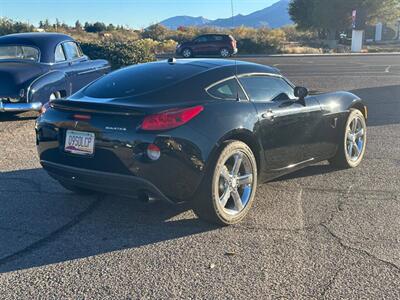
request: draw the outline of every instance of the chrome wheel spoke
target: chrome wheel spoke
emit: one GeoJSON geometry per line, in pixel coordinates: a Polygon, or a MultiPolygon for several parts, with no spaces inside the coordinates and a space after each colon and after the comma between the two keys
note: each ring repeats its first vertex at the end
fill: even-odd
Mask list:
{"type": "Polygon", "coordinates": [[[356,138],[360,138],[364,136],[364,129],[362,128],[358,130],[355,134],[356,138]]]}
{"type": "Polygon", "coordinates": [[[227,168],[225,167],[227,166],[224,166],[221,172],[221,176],[228,182],[231,178],[231,177],[227,168]]]}
{"type": "Polygon", "coordinates": [[[349,142],[347,147],[347,151],[349,156],[352,157],[352,153],[353,153],[352,151],[354,146],[353,145],[354,143],[353,142],[349,142]]]}
{"type": "Polygon", "coordinates": [[[243,154],[241,153],[237,153],[234,157],[234,164],[232,170],[232,175],[237,175],[240,169],[240,167],[242,163],[243,158],[243,154]]]}
{"type": "Polygon", "coordinates": [[[227,188],[224,193],[224,195],[220,198],[220,202],[221,206],[225,208],[226,205],[231,196],[231,194],[229,190],[229,188],[227,188]]]}
{"type": "Polygon", "coordinates": [[[359,158],[358,157],[360,153],[360,149],[358,147],[357,143],[353,143],[354,154],[355,158],[359,158]]]}
{"type": "Polygon", "coordinates": [[[352,133],[354,134],[356,132],[358,120],[359,119],[355,118],[352,123],[351,130],[352,133]]]}
{"type": "Polygon", "coordinates": [[[231,193],[232,197],[234,201],[235,208],[237,211],[241,211],[244,207],[239,193],[237,189],[234,189],[231,193]]]}
{"type": "Polygon", "coordinates": [[[251,174],[245,174],[247,175],[239,176],[237,177],[238,185],[241,186],[251,184],[253,180],[253,175],[251,174]]]}

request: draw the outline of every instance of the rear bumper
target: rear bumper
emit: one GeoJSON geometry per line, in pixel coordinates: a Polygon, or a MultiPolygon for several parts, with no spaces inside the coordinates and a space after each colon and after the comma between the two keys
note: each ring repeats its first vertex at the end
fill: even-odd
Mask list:
{"type": "Polygon", "coordinates": [[[154,185],[150,182],[142,178],[133,176],[123,175],[105,172],[83,169],[41,160],[41,164],[51,177],[57,180],[63,181],[76,186],[92,190],[103,192],[128,196],[136,196],[138,192],[145,191],[153,195],[162,200],[172,204],[177,204],[167,197],[154,185]]]}
{"type": "Polygon", "coordinates": [[[0,112],[15,112],[34,111],[40,111],[41,109],[43,104],[39,102],[27,103],[5,103],[1,101],[0,102],[0,112]]]}

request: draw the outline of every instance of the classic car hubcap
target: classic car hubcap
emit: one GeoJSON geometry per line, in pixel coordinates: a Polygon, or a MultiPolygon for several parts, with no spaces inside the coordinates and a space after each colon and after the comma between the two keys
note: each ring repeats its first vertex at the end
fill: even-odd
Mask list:
{"type": "Polygon", "coordinates": [[[350,123],[347,129],[346,142],[346,149],[348,157],[352,161],[357,161],[363,153],[365,142],[365,132],[366,130],[363,123],[359,117],[355,117],[350,123]]]}
{"type": "Polygon", "coordinates": [[[233,215],[237,215],[246,208],[251,196],[254,172],[251,162],[245,153],[237,151],[227,159],[219,174],[219,184],[218,193],[219,205],[226,214],[233,215]]]}

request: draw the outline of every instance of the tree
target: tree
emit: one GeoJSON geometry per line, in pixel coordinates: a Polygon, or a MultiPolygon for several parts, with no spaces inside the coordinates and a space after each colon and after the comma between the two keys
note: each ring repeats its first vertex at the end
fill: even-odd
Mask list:
{"type": "Polygon", "coordinates": [[[327,35],[329,39],[334,39],[336,31],[349,29],[351,23],[351,14],[354,9],[365,12],[369,23],[379,20],[388,21],[395,19],[399,16],[400,10],[400,0],[313,0],[292,0],[289,7],[289,13],[292,19],[297,25],[299,29],[307,29],[316,30],[327,35]]]}
{"type": "Polygon", "coordinates": [[[116,29],[116,28],[111,22],[107,27],[107,31],[115,31],[116,29]]]}
{"type": "Polygon", "coordinates": [[[82,29],[82,25],[78,19],[75,23],[75,29],[77,30],[81,30],[82,29]]]}
{"type": "Polygon", "coordinates": [[[106,31],[107,27],[104,23],[100,22],[95,22],[94,24],[88,23],[86,21],[84,28],[86,32],[96,33],[106,31]]]}
{"type": "Polygon", "coordinates": [[[145,29],[143,36],[145,38],[149,38],[154,40],[161,41],[165,40],[168,34],[169,30],[164,26],[160,24],[154,24],[156,25],[152,25],[145,29]]]}

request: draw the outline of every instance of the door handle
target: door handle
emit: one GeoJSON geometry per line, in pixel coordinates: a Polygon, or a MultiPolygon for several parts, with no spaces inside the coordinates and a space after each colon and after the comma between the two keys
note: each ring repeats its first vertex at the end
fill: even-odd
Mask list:
{"type": "Polygon", "coordinates": [[[272,109],[268,110],[264,113],[262,114],[262,118],[267,119],[273,121],[274,121],[275,117],[275,116],[272,110],[270,110],[272,109]]]}

